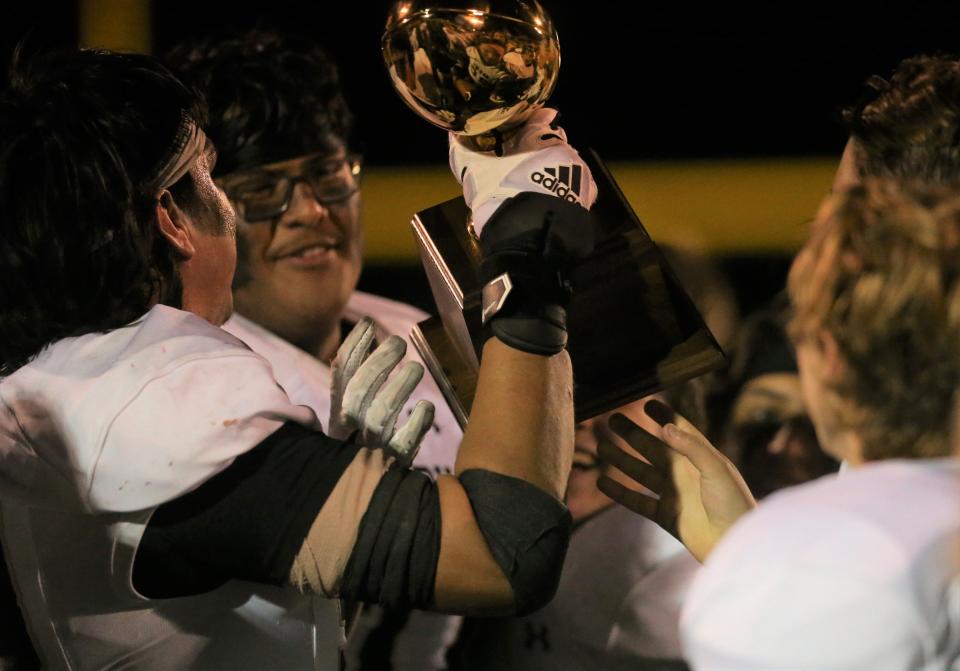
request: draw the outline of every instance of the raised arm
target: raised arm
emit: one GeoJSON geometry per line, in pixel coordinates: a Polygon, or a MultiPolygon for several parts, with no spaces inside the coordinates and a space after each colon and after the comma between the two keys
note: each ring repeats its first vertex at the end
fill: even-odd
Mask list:
{"type": "Polygon", "coordinates": [[[508,274],[514,292],[490,308],[477,391],[453,476],[440,477],[435,485],[410,473],[389,472],[370,497],[340,592],[348,597],[459,612],[528,612],[545,604],[556,590],[572,522],[562,501],[573,448],[572,368],[564,348],[566,340],[564,308],[569,291],[562,278],[568,262],[589,248],[591,225],[587,211],[578,206],[541,194],[523,194],[508,201],[488,223],[480,241],[484,254],[481,275],[489,284],[508,274]]]}
{"type": "MultiPolygon", "coordinates": [[[[498,473],[528,483],[556,502],[557,526],[567,525],[561,504],[573,451],[573,428],[571,368],[569,358],[565,352],[549,357],[528,354],[511,348],[492,338],[484,348],[483,365],[471,416],[456,463],[457,477],[468,471],[498,473]]],[[[463,612],[510,612],[514,607],[513,587],[494,558],[477,522],[471,502],[459,479],[447,476],[439,479],[442,534],[435,590],[435,605],[439,610],[463,612]]],[[[563,548],[557,548],[558,555],[549,558],[536,582],[548,584],[530,587],[552,593],[550,582],[558,577],[563,548]]],[[[523,498],[541,498],[520,483],[515,483],[519,489],[508,512],[520,521],[534,503],[523,498]]],[[[550,501],[541,500],[540,504],[550,508],[550,501]]]]}
{"type": "MultiPolygon", "coordinates": [[[[578,202],[534,191],[530,176],[540,163],[558,162],[581,165],[587,206],[595,192],[588,169],[567,142],[552,110],[545,110],[505,143],[503,154],[473,152],[451,137],[451,164],[471,207],[482,254],[479,276],[484,287],[483,317],[487,341],[483,349],[478,387],[453,477],[441,477],[436,484],[437,504],[432,503],[432,490],[371,500],[370,521],[388,510],[423,510],[417,517],[378,526],[387,537],[387,529],[409,526],[421,529],[439,527],[440,537],[435,566],[419,568],[409,562],[409,576],[421,580],[435,570],[429,605],[440,610],[462,612],[528,612],[545,604],[556,590],[572,522],[562,501],[573,448],[572,369],[567,355],[565,309],[571,289],[566,275],[570,265],[592,249],[593,225],[587,210],[578,202]]],[[[384,555],[383,540],[365,544],[362,531],[354,557],[384,555]]],[[[410,550],[426,565],[432,558],[417,553],[434,542],[430,533],[416,540],[418,551],[410,550]]],[[[386,566],[365,564],[361,574],[378,575],[386,566]]],[[[360,598],[382,598],[382,592],[361,591],[360,598]]]]}

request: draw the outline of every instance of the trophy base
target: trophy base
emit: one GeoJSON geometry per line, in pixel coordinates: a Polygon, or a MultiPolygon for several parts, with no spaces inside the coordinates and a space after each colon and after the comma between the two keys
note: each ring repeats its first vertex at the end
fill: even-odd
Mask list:
{"type": "Polygon", "coordinates": [[[475,392],[479,370],[478,362],[465,359],[454,345],[454,341],[447,333],[441,320],[436,317],[430,317],[414,326],[411,336],[411,340],[437,384],[461,427],[465,427],[475,392]]]}
{"type": "MultiPolygon", "coordinates": [[[[606,167],[592,151],[584,155],[599,189],[593,210],[598,236],[595,252],[576,266],[571,276],[575,294],[568,308],[568,348],[574,371],[574,404],[576,421],[588,419],[720,367],[726,359],[693,303],[627,202],[606,167]]],[[[480,248],[466,225],[470,212],[461,197],[417,213],[412,223],[423,263],[440,316],[421,322],[411,337],[462,426],[467,422],[475,390],[483,338],[481,320],[481,288],[478,276],[480,248]]]]}

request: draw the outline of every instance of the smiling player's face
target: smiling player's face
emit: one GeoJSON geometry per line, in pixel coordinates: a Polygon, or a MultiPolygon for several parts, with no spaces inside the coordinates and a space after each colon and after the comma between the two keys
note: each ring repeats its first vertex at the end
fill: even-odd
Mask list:
{"type": "MultiPolygon", "coordinates": [[[[234,292],[237,311],[288,341],[321,358],[328,358],[330,346],[335,350],[339,323],[349,297],[356,287],[361,268],[362,238],[359,220],[360,198],[358,191],[336,203],[320,203],[308,182],[299,181],[295,183],[287,210],[271,220],[245,221],[242,207],[238,208],[239,259],[240,269],[234,292]]],[[[302,170],[305,162],[317,157],[303,157],[258,168],[284,174],[295,174],[302,170]]],[[[343,159],[345,153],[342,147],[323,160],[343,159]]],[[[341,169],[350,169],[341,161],[341,169]]]]}

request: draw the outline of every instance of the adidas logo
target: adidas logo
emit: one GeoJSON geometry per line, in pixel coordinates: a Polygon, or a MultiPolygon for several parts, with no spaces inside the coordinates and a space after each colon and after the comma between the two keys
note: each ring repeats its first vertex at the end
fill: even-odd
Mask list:
{"type": "Polygon", "coordinates": [[[543,172],[538,171],[531,174],[531,178],[533,182],[540,185],[568,202],[579,203],[582,175],[582,165],[569,165],[550,168],[544,168],[543,172]]]}

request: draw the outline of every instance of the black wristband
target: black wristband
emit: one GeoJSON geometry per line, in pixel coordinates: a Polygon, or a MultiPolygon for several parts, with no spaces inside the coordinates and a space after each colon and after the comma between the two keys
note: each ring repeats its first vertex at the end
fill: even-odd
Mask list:
{"type": "Polygon", "coordinates": [[[567,275],[574,262],[592,252],[594,231],[590,214],[580,206],[546,194],[523,192],[509,199],[494,212],[479,239],[483,255],[480,267],[480,277],[484,287],[482,316],[487,337],[495,336],[512,347],[536,354],[550,355],[561,351],[566,345],[566,306],[571,298],[571,286],[567,275]]]}

